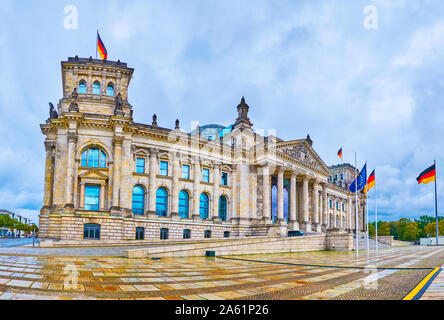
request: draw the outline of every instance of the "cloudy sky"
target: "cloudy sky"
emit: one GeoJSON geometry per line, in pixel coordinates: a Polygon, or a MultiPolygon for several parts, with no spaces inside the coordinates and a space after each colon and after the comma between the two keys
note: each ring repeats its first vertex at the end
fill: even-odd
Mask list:
{"type": "MultiPolygon", "coordinates": [[[[250,117],[257,129],[276,129],[279,137],[286,139],[305,138],[308,132],[313,140],[315,149],[328,165],[338,164],[337,151],[343,145],[344,162],[354,162],[354,151],[358,154],[359,169],[367,160],[369,172],[376,167],[379,212],[383,219],[413,218],[423,214],[434,214],[433,184],[417,186],[415,177],[437,159],[439,202],[444,203],[444,102],[444,2],[440,0],[411,0],[271,1],[197,1],[32,1],[0,0],[0,207],[23,214],[36,220],[43,199],[44,138],[38,126],[48,118],[48,101],[56,103],[62,96],[60,61],[77,54],[81,57],[95,56],[96,28],[108,50],[109,60],[120,60],[135,68],[134,78],[130,87],[129,100],[134,107],[135,122],[150,123],[152,114],[157,112],[159,125],[173,128],[175,118],[180,118],[183,129],[189,129],[190,122],[230,124],[236,119],[236,107],[243,94],[250,106],[250,117]],[[78,29],[66,29],[64,8],[74,4],[78,13],[78,29]],[[377,20],[371,20],[365,8],[370,5],[377,9],[377,20]]],[[[370,212],[373,216],[374,199],[370,199],[370,212]]]]}

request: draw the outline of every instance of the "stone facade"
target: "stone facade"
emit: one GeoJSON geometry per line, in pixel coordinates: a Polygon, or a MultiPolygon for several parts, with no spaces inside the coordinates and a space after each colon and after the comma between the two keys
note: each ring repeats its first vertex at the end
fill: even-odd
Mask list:
{"type": "MultiPolygon", "coordinates": [[[[162,229],[168,229],[168,239],[181,239],[185,229],[190,230],[192,239],[203,239],[206,231],[211,231],[211,238],[277,235],[285,235],[290,230],[301,230],[320,233],[332,228],[352,232],[355,228],[355,196],[342,186],[329,182],[332,172],[313,149],[313,142],[310,138],[286,141],[272,135],[266,136],[255,131],[248,117],[249,107],[243,97],[237,108],[238,116],[228,133],[211,140],[200,134],[199,126],[191,133],[182,132],[178,119],[173,129],[158,127],[156,115],[151,125],[135,123],[133,119],[133,107],[128,101],[128,89],[133,72],[125,63],[74,57],[62,62],[63,96],[55,109],[51,103],[50,118],[40,127],[45,138],[46,155],[43,205],[40,214],[40,238],[81,241],[84,237],[84,226],[91,223],[100,226],[100,240],[127,240],[136,238],[136,228],[143,228],[144,239],[159,239],[162,229]],[[139,213],[135,208],[135,186],[140,186],[143,193],[139,198],[139,213]],[[179,195],[184,190],[188,198],[187,210],[179,204],[179,195]],[[91,186],[99,190],[96,199],[85,196],[91,186]],[[100,150],[100,161],[84,151],[91,149],[100,150]],[[158,194],[160,188],[165,191],[164,212],[158,194]],[[187,166],[190,175],[185,177],[182,171],[187,166]],[[202,194],[209,200],[202,206],[202,194]],[[143,165],[143,171],[137,167],[139,159],[143,165]],[[167,172],[160,169],[167,162],[167,172]]],[[[364,229],[365,195],[359,195],[357,204],[359,213],[359,231],[364,229]]]]}

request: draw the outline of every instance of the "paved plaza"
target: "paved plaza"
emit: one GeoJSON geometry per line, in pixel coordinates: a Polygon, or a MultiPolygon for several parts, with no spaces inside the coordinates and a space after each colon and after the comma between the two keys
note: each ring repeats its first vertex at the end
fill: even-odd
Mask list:
{"type": "MultiPolygon", "coordinates": [[[[50,254],[51,249],[46,249],[46,255],[32,255],[33,250],[38,254],[38,249],[26,248],[26,253],[9,253],[10,248],[1,248],[0,253],[0,299],[184,299],[188,300],[209,299],[306,299],[314,300],[325,299],[402,299],[436,267],[441,266],[444,259],[444,248],[411,246],[379,250],[378,256],[374,250],[368,256],[366,251],[360,251],[358,257],[355,252],[312,252],[280,254],[247,255],[219,258],[191,257],[193,258],[131,259],[114,256],[88,256],[72,255],[72,249],[66,249],[67,255],[61,255],[65,249],[59,249],[56,256],[50,254]],[[381,268],[375,271],[374,266],[381,268]]],[[[443,299],[442,273],[436,279],[440,284],[431,286],[424,296],[433,299],[443,299]]],[[[24,247],[16,247],[16,251],[23,251],[24,247]]],[[[90,248],[99,252],[102,248],[90,248]]]]}

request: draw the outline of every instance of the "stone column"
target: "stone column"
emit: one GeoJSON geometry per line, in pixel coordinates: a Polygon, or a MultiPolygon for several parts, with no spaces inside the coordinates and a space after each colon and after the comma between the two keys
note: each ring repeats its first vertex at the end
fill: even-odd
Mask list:
{"type": "Polygon", "coordinates": [[[220,170],[220,164],[216,162],[215,164],[214,162],[213,177],[213,207],[211,211],[210,209],[210,215],[213,221],[218,222],[222,221],[219,218],[219,210],[220,184],[221,177],[220,170]]]}
{"type": "Polygon", "coordinates": [[[119,135],[115,135],[113,139],[114,149],[113,177],[113,184],[112,188],[113,192],[112,193],[113,197],[112,202],[111,215],[120,215],[120,201],[121,175],[121,170],[122,150],[122,146],[124,137],[119,135]]]}
{"type": "Polygon", "coordinates": [[[250,211],[251,209],[250,219],[252,219],[256,220],[257,218],[257,192],[258,188],[257,181],[257,166],[255,165],[250,165],[250,170],[249,168],[250,174],[250,178],[249,176],[250,182],[250,211]]]}
{"type": "Polygon", "coordinates": [[[311,231],[311,227],[309,221],[309,181],[307,176],[306,175],[303,179],[303,189],[302,187],[303,193],[303,198],[302,196],[303,204],[303,219],[302,226],[301,226],[303,230],[309,232],[311,231]]]}
{"type": "Polygon", "coordinates": [[[319,217],[319,192],[318,187],[319,185],[317,180],[315,180],[312,187],[313,189],[312,205],[313,213],[312,219],[314,228],[314,231],[318,232],[322,231],[320,230],[319,217]]]}
{"type": "Polygon", "coordinates": [[[193,212],[192,216],[193,220],[201,220],[199,213],[200,199],[200,184],[201,176],[200,163],[200,159],[196,157],[194,160],[193,169],[193,177],[194,181],[193,186],[193,212]]]}
{"type": "Polygon", "coordinates": [[[99,209],[103,211],[105,210],[105,185],[103,182],[100,187],[100,190],[99,209]]]}
{"type": "Polygon", "coordinates": [[[263,179],[263,214],[264,224],[265,222],[267,224],[271,222],[271,205],[270,201],[271,201],[270,193],[271,189],[270,184],[270,180],[269,167],[265,165],[262,169],[263,179]]]}
{"type": "Polygon", "coordinates": [[[296,173],[294,172],[291,173],[290,184],[290,214],[290,226],[289,226],[291,230],[298,230],[299,228],[299,224],[297,221],[297,192],[296,173]]]}
{"type": "Polygon", "coordinates": [[[174,219],[179,219],[178,210],[179,212],[179,188],[180,166],[180,153],[178,152],[174,154],[173,159],[173,167],[172,184],[171,197],[172,201],[171,206],[172,210],[171,211],[171,217],[174,219]]]}
{"type": "Polygon", "coordinates": [[[43,206],[41,212],[42,213],[49,213],[52,205],[52,201],[53,177],[53,168],[54,164],[53,157],[53,151],[55,146],[55,142],[51,141],[45,141],[45,149],[46,153],[45,168],[44,192],[43,206]]]}
{"type": "Polygon", "coordinates": [[[159,150],[155,148],[151,148],[150,151],[149,175],[149,189],[148,191],[149,195],[148,204],[149,202],[148,211],[148,216],[152,217],[156,216],[156,198],[157,180],[156,182],[157,176],[157,172],[158,152],[159,150]]]}
{"type": "Polygon", "coordinates": [[[322,220],[323,226],[325,230],[328,229],[328,200],[326,188],[327,189],[326,185],[325,184],[322,191],[322,203],[323,201],[322,210],[322,220]]]}
{"type": "Polygon", "coordinates": [[[75,154],[75,148],[78,138],[77,132],[70,131],[72,132],[68,132],[68,137],[67,135],[68,143],[67,168],[66,177],[65,203],[65,212],[74,212],[73,189],[74,160],[75,154]]]}
{"type": "Polygon", "coordinates": [[[278,170],[277,192],[277,222],[281,223],[284,219],[284,185],[283,183],[284,171],[282,167],[279,167],[278,170]]]}
{"type": "Polygon", "coordinates": [[[81,187],[80,192],[80,208],[83,209],[85,208],[85,183],[83,182],[81,182],[80,189],[81,187]]]}

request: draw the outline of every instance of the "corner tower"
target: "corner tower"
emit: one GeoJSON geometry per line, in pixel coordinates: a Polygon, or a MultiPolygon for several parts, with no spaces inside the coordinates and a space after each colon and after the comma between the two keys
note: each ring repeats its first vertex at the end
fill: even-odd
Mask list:
{"type": "Polygon", "coordinates": [[[126,63],[103,60],[98,60],[90,58],[80,58],[77,56],[61,62],[62,75],[63,95],[58,104],[58,113],[70,112],[76,112],[94,114],[115,115],[116,103],[118,99],[123,112],[119,116],[131,117],[132,106],[128,102],[128,89],[134,70],[133,68],[128,68],[126,63]]]}

